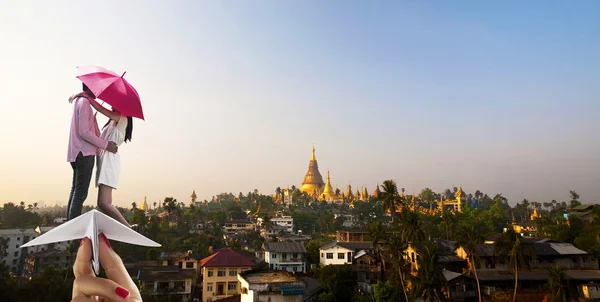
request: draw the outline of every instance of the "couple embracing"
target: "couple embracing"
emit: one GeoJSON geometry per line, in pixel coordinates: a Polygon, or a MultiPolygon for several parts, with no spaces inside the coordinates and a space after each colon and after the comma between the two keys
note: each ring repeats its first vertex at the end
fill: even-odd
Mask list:
{"type": "Polygon", "coordinates": [[[112,205],[112,191],[118,188],[120,170],[120,157],[118,150],[121,143],[131,141],[133,126],[132,117],[124,115],[113,107],[112,111],[107,109],[96,101],[96,96],[83,82],[83,91],[69,98],[69,102],[74,104],[69,139],[67,159],[73,170],[72,185],[67,208],[67,219],[72,220],[81,214],[84,201],[87,197],[95,162],[96,162],[95,184],[98,189],[97,206],[106,214],[127,226],[136,229],[137,225],[130,225],[116,207],[112,205]],[[92,111],[92,107],[110,119],[104,126],[101,134],[98,126],[96,116],[92,111]]]}

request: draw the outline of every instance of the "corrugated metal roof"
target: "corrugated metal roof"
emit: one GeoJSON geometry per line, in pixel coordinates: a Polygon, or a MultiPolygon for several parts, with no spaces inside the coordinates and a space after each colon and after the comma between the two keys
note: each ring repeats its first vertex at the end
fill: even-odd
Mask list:
{"type": "Polygon", "coordinates": [[[561,255],[587,255],[588,253],[584,251],[577,248],[571,244],[569,243],[549,243],[549,244],[555,251],[561,255]]]}
{"type": "Polygon", "coordinates": [[[304,246],[301,242],[288,241],[285,241],[281,242],[266,242],[264,243],[264,247],[265,251],[271,252],[284,253],[305,253],[307,252],[304,246]]]}

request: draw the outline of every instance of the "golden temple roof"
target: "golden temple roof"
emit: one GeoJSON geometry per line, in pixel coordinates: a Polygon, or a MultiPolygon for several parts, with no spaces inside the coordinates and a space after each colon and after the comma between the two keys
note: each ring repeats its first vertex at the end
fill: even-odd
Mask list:
{"type": "Polygon", "coordinates": [[[325,200],[330,200],[334,199],[335,195],[335,192],[330,182],[330,173],[328,170],[327,175],[327,180],[323,190],[323,193],[321,194],[321,198],[325,200]]]}
{"type": "Polygon", "coordinates": [[[320,195],[322,188],[325,184],[321,175],[318,169],[318,165],[315,154],[315,149],[313,145],[311,158],[309,164],[308,170],[304,178],[304,180],[299,190],[307,193],[310,195],[320,195]]]}
{"type": "Polygon", "coordinates": [[[380,194],[379,183],[377,183],[377,185],[373,193],[373,197],[378,198],[380,194]]]}
{"type": "Polygon", "coordinates": [[[149,207],[147,202],[147,198],[145,195],[143,203],[141,204],[140,209],[146,211],[144,210],[148,210],[148,206],[149,207]]]}

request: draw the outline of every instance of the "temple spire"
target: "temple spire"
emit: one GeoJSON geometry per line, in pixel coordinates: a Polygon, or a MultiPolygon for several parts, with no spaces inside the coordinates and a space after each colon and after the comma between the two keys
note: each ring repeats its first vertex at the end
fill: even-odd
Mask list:
{"type": "Polygon", "coordinates": [[[318,169],[318,165],[315,154],[315,149],[313,145],[311,158],[309,162],[308,170],[305,176],[301,186],[299,190],[307,193],[312,196],[318,197],[321,193],[325,184],[321,175],[318,169]]]}

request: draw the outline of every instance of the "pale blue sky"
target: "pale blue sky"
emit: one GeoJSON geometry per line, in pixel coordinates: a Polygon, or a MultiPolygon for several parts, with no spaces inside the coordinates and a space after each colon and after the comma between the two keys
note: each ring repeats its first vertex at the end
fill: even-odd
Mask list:
{"type": "MultiPolygon", "coordinates": [[[[479,189],[490,194],[501,192],[513,203],[526,198],[539,201],[566,200],[570,189],[575,189],[587,202],[600,200],[600,3],[596,1],[410,1],[0,1],[0,102],[4,118],[0,119],[0,203],[11,201],[65,203],[70,189],[71,169],[65,158],[72,107],[65,99],[81,87],[74,74],[77,65],[100,65],[118,72],[127,71],[126,78],[139,89],[147,121],[135,121],[133,141],[120,147],[123,165],[120,186],[114,195],[116,205],[128,205],[147,194],[150,203],[171,195],[185,202],[194,188],[202,200],[222,192],[273,191],[277,186],[300,185],[307,168],[313,142],[323,177],[330,169],[333,185],[344,189],[348,183],[372,191],[377,182],[393,178],[410,193],[428,186],[437,191],[460,185],[469,193],[479,189]]],[[[92,187],[86,204],[95,204],[97,190],[92,187]]]]}

